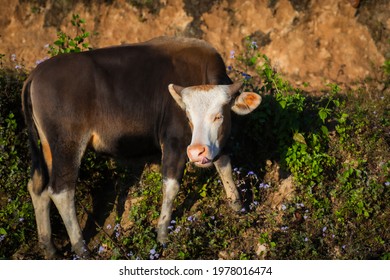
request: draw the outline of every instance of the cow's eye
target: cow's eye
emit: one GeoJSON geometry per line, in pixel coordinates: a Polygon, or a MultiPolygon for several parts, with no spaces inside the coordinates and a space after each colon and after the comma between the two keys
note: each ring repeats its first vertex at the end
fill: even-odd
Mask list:
{"type": "Polygon", "coordinates": [[[214,122],[223,120],[223,115],[221,114],[217,114],[214,118],[214,122]]]}

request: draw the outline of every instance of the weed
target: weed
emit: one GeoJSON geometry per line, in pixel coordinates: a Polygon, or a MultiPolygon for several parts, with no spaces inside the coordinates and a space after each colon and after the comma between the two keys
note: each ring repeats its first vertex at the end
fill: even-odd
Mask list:
{"type": "Polygon", "coordinates": [[[67,34],[62,31],[57,31],[57,40],[53,44],[48,46],[49,49],[48,52],[52,57],[59,54],[68,53],[80,52],[86,50],[91,50],[90,44],[87,39],[90,37],[91,33],[85,30],[84,26],[85,20],[81,18],[78,14],[72,14],[71,24],[76,29],[76,34],[73,38],[67,34]]]}

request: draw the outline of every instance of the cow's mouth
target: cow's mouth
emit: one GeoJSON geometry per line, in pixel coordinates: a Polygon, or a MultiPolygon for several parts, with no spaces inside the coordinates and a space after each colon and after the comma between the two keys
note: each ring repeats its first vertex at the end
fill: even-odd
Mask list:
{"type": "Polygon", "coordinates": [[[205,168],[206,167],[210,167],[212,164],[212,160],[208,159],[207,157],[203,157],[201,160],[197,161],[194,162],[195,165],[199,167],[205,168]]]}

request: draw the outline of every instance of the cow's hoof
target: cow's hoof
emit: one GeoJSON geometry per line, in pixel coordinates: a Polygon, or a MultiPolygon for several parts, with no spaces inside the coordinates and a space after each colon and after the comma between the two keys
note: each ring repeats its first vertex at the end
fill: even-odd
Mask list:
{"type": "Polygon", "coordinates": [[[73,251],[74,251],[78,258],[83,259],[89,259],[90,257],[90,252],[86,245],[85,246],[84,242],[80,242],[71,247],[73,251]]]}
{"type": "Polygon", "coordinates": [[[49,242],[40,242],[39,246],[41,251],[42,252],[45,259],[50,260],[60,259],[61,258],[57,251],[57,250],[50,240],[49,242]]]}
{"type": "Polygon", "coordinates": [[[45,252],[45,254],[44,255],[46,260],[58,260],[63,259],[63,255],[62,257],[57,251],[53,252],[45,252]]]}
{"type": "Polygon", "coordinates": [[[241,201],[240,200],[236,200],[234,201],[230,201],[229,204],[232,209],[236,212],[241,212],[242,208],[243,210],[243,205],[241,201]]]}
{"type": "Polygon", "coordinates": [[[167,231],[165,231],[159,230],[157,236],[157,240],[165,249],[167,242],[168,244],[168,235],[167,231]]]}

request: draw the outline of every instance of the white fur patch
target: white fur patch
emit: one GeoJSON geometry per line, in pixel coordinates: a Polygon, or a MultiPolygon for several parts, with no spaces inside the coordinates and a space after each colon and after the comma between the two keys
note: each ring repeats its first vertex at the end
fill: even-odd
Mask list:
{"type": "Polygon", "coordinates": [[[187,115],[193,126],[192,139],[190,145],[199,144],[208,146],[210,151],[209,159],[212,159],[219,154],[220,144],[218,141],[218,132],[223,121],[223,106],[230,101],[230,97],[227,92],[227,86],[219,85],[213,86],[209,85],[207,86],[199,86],[187,88],[182,92],[182,100],[186,107],[187,115]]]}

